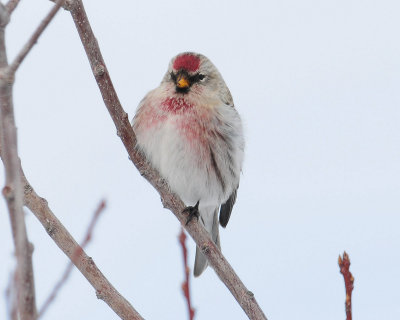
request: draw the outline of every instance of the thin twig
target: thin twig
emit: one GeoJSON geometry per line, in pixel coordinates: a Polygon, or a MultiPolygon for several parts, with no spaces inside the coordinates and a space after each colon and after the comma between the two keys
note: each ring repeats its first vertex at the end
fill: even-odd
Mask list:
{"type": "Polygon", "coordinates": [[[73,269],[74,265],[77,261],[77,259],[81,254],[83,250],[91,240],[96,222],[97,222],[100,215],[105,208],[106,203],[103,199],[94,213],[91,221],[86,232],[86,234],[80,246],[78,246],[73,254],[71,259],[66,268],[62,276],[56,284],[48,297],[45,301],[43,305],[40,309],[38,313],[37,319],[43,316],[43,315],[54,300],[60,291],[63,286],[67,281],[73,269]]]}
{"type": "MultiPolygon", "coordinates": [[[[74,263],[81,272],[96,290],[96,294],[98,298],[104,300],[123,320],[139,320],[143,319],[129,303],[111,284],[104,276],[97,267],[92,259],[83,251],[65,228],[54,215],[49,208],[46,200],[38,196],[28,182],[23,172],[17,157],[17,161],[12,164],[18,168],[17,172],[19,183],[24,185],[24,203],[35,215],[55,242],[74,263]],[[78,252],[78,257],[73,257],[73,252],[78,252]]],[[[9,15],[5,7],[0,2],[0,101],[2,110],[12,109],[11,89],[14,81],[14,73],[24,58],[28,53],[39,36],[56,12],[63,1],[57,1],[57,5],[53,8],[15,60],[12,67],[8,67],[5,51],[4,34],[4,29],[9,20],[9,15]]],[[[31,278],[24,282],[25,287],[23,291],[27,295],[18,299],[26,301],[25,306],[31,306],[33,301],[34,311],[28,319],[25,315],[25,311],[20,312],[20,320],[31,319],[36,319],[36,314],[35,297],[33,289],[33,274],[32,270],[28,273],[31,278]]],[[[2,134],[1,145],[4,150],[0,154],[3,161],[6,167],[8,153],[7,152],[8,146],[11,146],[2,134]]],[[[12,196],[13,188],[6,188],[7,197],[15,203],[17,198],[12,196]]],[[[25,256],[31,260],[31,250],[25,250],[29,252],[25,256]]],[[[9,117],[4,117],[2,112],[2,120],[7,119],[7,122],[9,117]]],[[[18,278],[25,280],[24,276],[18,278]]],[[[22,203],[22,199],[18,201],[22,203]]]]}
{"type": "Polygon", "coordinates": [[[350,261],[349,256],[345,251],[342,258],[339,254],[338,262],[340,269],[340,273],[343,275],[345,284],[346,296],[345,304],[346,316],[346,320],[352,320],[352,293],[354,286],[354,278],[351,273],[349,269],[350,267],[350,261]]]}
{"type": "Polygon", "coordinates": [[[9,14],[5,14],[6,8],[1,3],[0,8],[0,118],[1,116],[0,126],[1,156],[4,164],[6,181],[3,190],[3,194],[7,204],[11,225],[17,263],[16,269],[18,306],[19,318],[22,320],[31,320],[35,318],[37,313],[36,308],[36,301],[32,260],[33,247],[28,240],[23,209],[23,194],[20,171],[20,164],[18,154],[18,147],[13,104],[12,90],[14,79],[10,74],[7,62],[6,49],[4,41],[4,29],[8,22],[9,14]]]}
{"type": "Polygon", "coordinates": [[[11,14],[17,6],[19,4],[20,0],[9,0],[7,4],[5,5],[9,14],[11,15],[11,14]]]}
{"type": "Polygon", "coordinates": [[[181,231],[179,237],[179,242],[182,248],[183,261],[184,267],[185,279],[182,285],[182,288],[185,299],[187,304],[189,317],[189,320],[193,320],[194,318],[195,310],[192,308],[190,292],[190,269],[187,262],[187,250],[188,252],[186,245],[186,236],[183,228],[181,226],[181,231]]]}
{"type": "MultiPolygon", "coordinates": [[[[124,297],[120,294],[104,276],[97,267],[92,259],[86,255],[84,251],[78,250],[79,254],[74,263],[81,272],[96,290],[97,297],[103,300],[124,320],[139,320],[143,319],[124,297]]],[[[23,172],[19,162],[18,163],[18,169],[21,174],[22,183],[24,186],[24,203],[35,215],[55,242],[70,259],[79,246],[66,229],[54,215],[48,206],[46,200],[38,196],[28,182],[23,172]]],[[[14,80],[13,74],[36,40],[30,41],[21,52],[14,62],[14,72],[10,72],[5,54],[4,33],[4,28],[8,21],[9,16],[4,6],[0,3],[0,86],[5,92],[0,93],[2,101],[10,101],[11,93],[11,86],[14,80]]],[[[38,37],[46,25],[42,23],[40,28],[34,32],[34,37],[38,37]]],[[[5,162],[5,152],[1,152],[3,162],[5,162]]],[[[4,139],[0,142],[4,150],[4,139]]],[[[36,306],[34,315],[31,319],[36,318],[36,306]]],[[[56,6],[52,9],[51,14],[56,10],[56,6]]],[[[23,292],[29,293],[31,288],[23,292]]],[[[63,1],[58,1],[59,5],[63,1]]],[[[30,272],[31,276],[34,273],[30,272]]]]}
{"type": "Polygon", "coordinates": [[[96,224],[101,213],[102,213],[106,206],[106,204],[105,200],[102,200],[99,204],[93,215],[92,219],[89,225],[84,238],[80,246],[77,251],[73,256],[72,262],[73,260],[75,263],[76,257],[77,257],[81,254],[82,250],[87,246],[91,239],[93,235],[93,231],[96,224]]]}
{"type": "Polygon", "coordinates": [[[89,257],[67,230],[50,209],[46,200],[38,195],[29,183],[21,169],[24,188],[24,198],[25,204],[34,214],[43,226],[49,235],[57,245],[71,260],[96,291],[97,297],[107,303],[121,319],[128,320],[144,320],[141,316],[123,296],[119,293],[102,273],[96,265],[93,259],[89,257]],[[74,257],[74,253],[79,253],[78,257],[74,257]]]}
{"type": "Polygon", "coordinates": [[[16,71],[24,59],[37,41],[40,36],[51,21],[60,8],[63,4],[65,0],[58,0],[50,11],[42,21],[22,49],[15,58],[9,67],[9,72],[13,75],[16,71]]]}
{"type": "Polygon", "coordinates": [[[116,127],[118,136],[120,137],[128,153],[130,158],[139,171],[153,186],[159,193],[164,206],[172,211],[191,236],[207,258],[210,264],[214,269],[221,280],[228,288],[240,305],[250,319],[262,320],[267,318],[259,306],[252,292],[247,289],[228,262],[214,243],[202,225],[194,220],[186,226],[185,224],[187,218],[182,212],[185,206],[181,199],[170,191],[169,187],[156,170],[150,166],[143,155],[138,152],[135,148],[136,142],[136,137],[130,124],[127,113],[124,111],[117,96],[97,42],[92,30],[81,0],[74,0],[70,8],[71,14],[85,50],[105,104],[113,120],[116,127]]]}

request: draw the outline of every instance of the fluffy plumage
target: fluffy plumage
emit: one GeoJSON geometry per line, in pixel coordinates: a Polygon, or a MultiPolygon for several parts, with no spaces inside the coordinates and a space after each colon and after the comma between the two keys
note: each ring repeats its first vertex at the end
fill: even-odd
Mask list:
{"type": "MultiPolygon", "coordinates": [[[[210,234],[214,242],[219,246],[218,211],[221,206],[220,223],[224,228],[228,222],[235,201],[243,160],[244,140],[241,120],[234,106],[230,92],[217,69],[204,55],[187,52],[178,55],[171,60],[168,70],[159,87],[149,92],[139,105],[132,124],[137,137],[137,146],[168,183],[172,191],[178,194],[187,206],[193,206],[199,200],[200,220],[210,234]]],[[[197,247],[194,273],[197,277],[207,267],[207,261],[197,247]]]]}

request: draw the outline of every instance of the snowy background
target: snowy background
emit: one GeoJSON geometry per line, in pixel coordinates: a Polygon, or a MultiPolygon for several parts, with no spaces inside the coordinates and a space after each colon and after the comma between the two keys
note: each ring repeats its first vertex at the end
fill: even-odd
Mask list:
{"type": "MultiPolygon", "coordinates": [[[[400,319],[400,40],[400,4],[399,0],[277,1],[123,1],[86,0],[86,9],[121,101],[131,118],[143,96],[161,81],[171,57],[180,52],[190,50],[204,53],[218,67],[230,89],[245,124],[246,158],[237,202],[227,229],[221,232],[222,251],[246,285],[253,292],[269,319],[344,319],[344,287],[337,263],[337,256],[345,250],[350,254],[355,282],[353,298],[354,319],[400,319]]],[[[171,213],[163,209],[157,193],[139,174],[130,161],[104,105],[70,15],[61,10],[18,71],[14,94],[20,153],[26,175],[37,192],[48,200],[51,208],[76,239],[81,240],[94,210],[103,196],[107,201],[107,208],[100,220],[87,251],[110,281],[146,319],[187,319],[187,312],[181,291],[183,276],[181,249],[178,244],[179,223],[171,213]]],[[[106,304],[96,298],[94,290],[77,270],[43,319],[119,319],[106,304]]],[[[34,266],[39,307],[63,271],[68,261],[31,213],[27,212],[28,236],[35,246],[34,266]]],[[[212,270],[208,269],[201,277],[192,281],[192,295],[197,319],[246,319],[245,314],[212,270]]],[[[48,0],[21,1],[6,31],[10,61],[52,5],[48,0]]],[[[13,249],[7,211],[2,199],[0,205],[0,289],[3,294],[14,263],[13,249]]],[[[193,265],[195,246],[189,239],[190,266],[193,265]]],[[[0,298],[0,318],[5,318],[4,294],[0,298]]],[[[4,185],[3,170],[0,179],[4,185]]]]}

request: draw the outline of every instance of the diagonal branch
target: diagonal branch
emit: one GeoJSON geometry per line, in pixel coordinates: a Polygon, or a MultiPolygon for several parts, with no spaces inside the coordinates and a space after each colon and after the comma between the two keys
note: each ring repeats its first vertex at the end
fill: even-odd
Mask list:
{"type": "Polygon", "coordinates": [[[50,209],[46,200],[37,194],[27,180],[21,168],[24,191],[24,200],[25,204],[34,214],[43,226],[49,235],[57,245],[69,258],[75,265],[96,291],[97,297],[107,303],[121,319],[128,320],[144,320],[127,300],[119,293],[102,273],[96,265],[92,258],[87,255],[67,230],[50,209]],[[74,258],[74,252],[79,252],[78,256],[74,258]]]}
{"type": "Polygon", "coordinates": [[[0,3],[0,78],[1,134],[0,155],[6,169],[6,185],[3,190],[9,209],[17,255],[18,295],[18,307],[21,320],[32,320],[37,318],[32,267],[32,249],[27,240],[25,223],[22,208],[23,203],[31,210],[42,224],[50,236],[63,251],[68,256],[96,290],[97,298],[104,300],[123,320],[139,320],[143,319],[129,303],[112,285],[104,276],[90,257],[86,254],[52,212],[48,206],[46,200],[38,196],[28,182],[22,170],[17,152],[15,123],[14,119],[12,99],[12,86],[14,82],[14,74],[22,61],[29,52],[45,28],[54,16],[64,0],[58,0],[56,4],[39,26],[27,43],[15,59],[11,66],[8,66],[5,47],[4,30],[9,20],[9,13],[4,5],[0,3]],[[75,258],[74,253],[78,253],[75,258]]]}
{"type": "Polygon", "coordinates": [[[123,109],[114,88],[96,39],[91,28],[90,24],[83,5],[82,0],[72,0],[69,9],[89,60],[91,68],[100,90],[105,104],[113,120],[116,127],[118,136],[120,137],[128,153],[130,158],[139,171],[153,186],[160,194],[164,207],[170,209],[185,228],[205,255],[219,277],[228,288],[250,319],[267,319],[257,302],[253,293],[246,288],[231,266],[211,239],[202,225],[194,221],[185,226],[186,217],[182,212],[185,207],[181,199],[169,191],[169,187],[156,170],[150,166],[142,154],[135,149],[136,141],[136,137],[129,122],[127,113],[123,109]]]}
{"type": "Polygon", "coordinates": [[[19,4],[20,0],[9,0],[7,4],[5,6],[9,14],[11,15],[11,14],[17,6],[19,4]]]}
{"type": "Polygon", "coordinates": [[[83,241],[80,246],[77,247],[75,252],[73,252],[72,257],[65,270],[62,276],[56,284],[48,297],[43,304],[38,313],[37,319],[43,316],[43,315],[54,300],[60,291],[63,286],[67,281],[73,269],[74,264],[84,248],[87,246],[92,237],[94,227],[101,213],[105,208],[105,202],[103,199],[94,213],[91,221],[87,230],[83,241]]]}
{"type": "Polygon", "coordinates": [[[5,7],[0,2],[0,115],[1,119],[0,124],[0,128],[1,144],[2,148],[0,154],[4,162],[6,180],[3,192],[8,208],[11,225],[17,263],[16,269],[17,285],[17,303],[20,320],[30,320],[36,318],[36,303],[32,259],[33,246],[29,243],[26,229],[25,218],[23,210],[23,193],[19,165],[17,134],[14,113],[12,92],[14,76],[10,76],[6,53],[4,31],[9,19],[9,15],[5,7]]]}
{"type": "Polygon", "coordinates": [[[63,4],[65,0],[58,0],[50,11],[42,21],[22,49],[15,58],[9,67],[9,71],[12,76],[16,71],[22,62],[35,44],[40,36],[51,21],[60,8],[63,4]]]}

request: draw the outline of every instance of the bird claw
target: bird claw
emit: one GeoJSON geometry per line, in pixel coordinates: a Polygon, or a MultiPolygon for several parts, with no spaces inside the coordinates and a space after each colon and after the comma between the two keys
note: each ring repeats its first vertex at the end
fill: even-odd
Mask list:
{"type": "Polygon", "coordinates": [[[198,208],[199,204],[199,200],[195,205],[196,206],[189,206],[185,208],[181,213],[188,214],[188,219],[187,217],[186,225],[190,224],[188,223],[194,218],[192,217],[196,217],[198,221],[200,215],[199,212],[198,208]]]}

